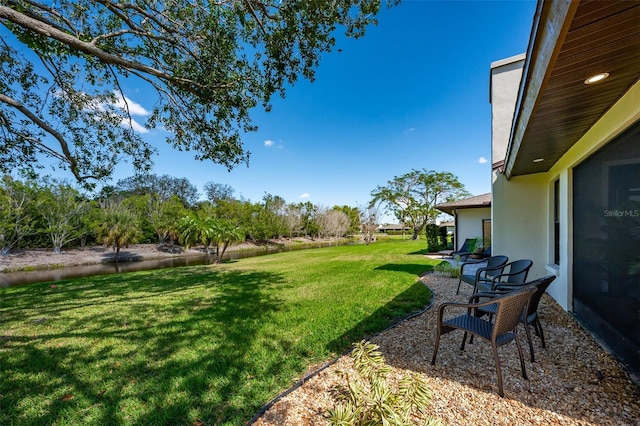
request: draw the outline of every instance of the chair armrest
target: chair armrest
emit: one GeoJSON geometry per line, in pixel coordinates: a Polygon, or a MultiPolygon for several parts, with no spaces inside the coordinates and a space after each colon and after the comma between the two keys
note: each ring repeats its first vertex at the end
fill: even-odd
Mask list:
{"type": "Polygon", "coordinates": [[[487,292],[482,292],[476,293],[471,296],[469,300],[469,304],[476,304],[480,303],[480,299],[483,298],[490,299],[494,299],[505,295],[509,293],[509,291],[489,291],[487,292]]]}
{"type": "Polygon", "coordinates": [[[475,265],[477,264],[486,262],[486,260],[485,260],[479,259],[481,260],[467,260],[460,264],[460,273],[462,274],[465,267],[465,266],[470,265],[475,265]]]}
{"type": "Polygon", "coordinates": [[[516,283],[512,284],[498,282],[493,285],[493,287],[492,291],[506,291],[506,292],[520,289],[530,285],[529,283],[525,283],[519,284],[516,283]]]}
{"type": "MultiPolygon", "coordinates": [[[[488,271],[497,271],[502,270],[506,267],[503,265],[502,266],[488,267],[482,268],[483,270],[488,271]]],[[[505,274],[500,274],[503,275],[505,274]]]]}
{"type": "Polygon", "coordinates": [[[496,289],[494,288],[500,285],[508,286],[513,285],[515,284],[509,284],[502,282],[502,278],[511,276],[515,275],[518,275],[522,273],[522,271],[518,271],[520,272],[508,273],[503,273],[492,277],[492,291],[496,289]]]}
{"type": "Polygon", "coordinates": [[[486,278],[487,274],[487,271],[499,270],[501,268],[489,267],[483,267],[477,269],[475,275],[475,280],[476,282],[481,281],[489,281],[491,280],[486,278]],[[484,277],[480,277],[482,273],[484,273],[484,277]]]}
{"type": "MultiPolygon", "coordinates": [[[[473,310],[474,310],[480,307],[491,305],[496,303],[495,299],[497,296],[486,302],[476,303],[468,303],[452,302],[444,303],[439,306],[438,315],[439,320],[441,323],[443,316],[445,307],[450,307],[467,308],[469,314],[473,310]]],[[[486,292],[484,293],[476,293],[479,294],[487,294],[486,292]]]]}

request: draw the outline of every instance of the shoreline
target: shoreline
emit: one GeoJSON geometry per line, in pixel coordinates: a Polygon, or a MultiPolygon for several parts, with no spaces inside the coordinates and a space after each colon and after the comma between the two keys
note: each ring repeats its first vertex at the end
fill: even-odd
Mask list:
{"type": "MultiPolygon", "coordinates": [[[[39,248],[35,249],[21,249],[13,251],[6,255],[0,256],[0,273],[25,272],[29,271],[57,269],[76,266],[83,266],[95,264],[129,262],[147,260],[202,256],[206,254],[202,247],[193,247],[186,250],[181,246],[174,246],[172,250],[165,246],[154,244],[134,244],[120,250],[117,261],[114,260],[114,251],[110,248],[102,246],[88,246],[84,248],[76,248],[64,250],[60,253],[54,253],[52,249],[39,248]]],[[[228,247],[225,253],[256,250],[264,250],[275,247],[322,245],[331,242],[340,242],[344,239],[317,239],[301,238],[271,240],[263,243],[245,242],[228,247]]]]}

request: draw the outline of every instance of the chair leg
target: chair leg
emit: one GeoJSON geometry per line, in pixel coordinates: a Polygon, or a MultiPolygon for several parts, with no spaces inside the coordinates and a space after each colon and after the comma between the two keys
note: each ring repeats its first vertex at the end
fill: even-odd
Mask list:
{"type": "Polygon", "coordinates": [[[432,358],[431,365],[435,365],[437,355],[439,346],[440,334],[439,330],[438,330],[435,343],[434,350],[432,358]]]}
{"type": "Polygon", "coordinates": [[[494,343],[492,346],[493,356],[494,358],[497,375],[498,387],[498,393],[500,397],[504,397],[503,386],[501,368],[497,350],[497,348],[494,343]]]}
{"type": "Polygon", "coordinates": [[[460,277],[456,293],[457,296],[459,293],[460,288],[461,284],[461,279],[460,277]]]}
{"type": "Polygon", "coordinates": [[[531,333],[530,332],[529,325],[525,320],[524,325],[524,326],[529,346],[531,362],[535,362],[534,350],[533,346],[531,333]]]}
{"type": "MultiPolygon", "coordinates": [[[[465,345],[468,333],[465,330],[463,337],[462,343],[460,349],[460,350],[464,350],[465,345]]],[[[473,333],[471,336],[471,340],[473,337],[473,333]]]]}
{"type": "Polygon", "coordinates": [[[516,334],[515,339],[519,355],[522,373],[523,378],[528,380],[527,374],[526,373],[526,369],[523,356],[522,349],[519,339],[516,334]]]}
{"type": "Polygon", "coordinates": [[[546,348],[546,345],[544,335],[541,324],[541,322],[536,318],[534,325],[538,331],[541,341],[542,348],[546,348]]]}

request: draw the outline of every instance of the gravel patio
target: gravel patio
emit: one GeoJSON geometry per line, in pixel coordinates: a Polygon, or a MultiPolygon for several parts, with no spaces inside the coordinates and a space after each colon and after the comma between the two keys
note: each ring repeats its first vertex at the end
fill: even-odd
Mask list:
{"type": "MultiPolygon", "coordinates": [[[[547,295],[543,297],[539,310],[547,344],[547,349],[540,348],[540,340],[534,335],[536,362],[530,363],[524,330],[521,326],[519,334],[525,352],[528,380],[522,379],[515,343],[498,348],[503,370],[505,398],[498,397],[496,375],[490,344],[479,339],[468,345],[462,353],[459,349],[463,333],[455,332],[442,336],[436,366],[430,364],[434,344],[438,305],[445,301],[467,302],[471,288],[463,284],[460,295],[456,296],[457,279],[428,274],[421,279],[435,294],[434,306],[423,313],[379,334],[370,340],[379,346],[388,363],[394,367],[393,375],[395,379],[410,371],[423,374],[433,393],[430,411],[432,416],[447,425],[640,425],[640,387],[618,361],[598,344],[575,320],[547,295]]],[[[327,423],[326,411],[334,405],[337,386],[344,384],[337,372],[352,372],[350,357],[345,356],[316,374],[272,405],[254,424],[259,425],[323,425],[327,423]]]]}

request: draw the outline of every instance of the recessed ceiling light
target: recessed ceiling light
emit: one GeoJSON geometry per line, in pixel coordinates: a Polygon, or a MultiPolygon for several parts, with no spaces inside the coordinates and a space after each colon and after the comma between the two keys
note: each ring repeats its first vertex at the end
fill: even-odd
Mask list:
{"type": "Polygon", "coordinates": [[[592,76],[591,76],[584,81],[585,84],[593,84],[601,81],[605,79],[609,76],[609,73],[603,72],[605,73],[599,73],[592,76]]]}
{"type": "Polygon", "coordinates": [[[545,160],[543,159],[545,158],[537,158],[532,161],[535,163],[539,163],[545,160]]]}

